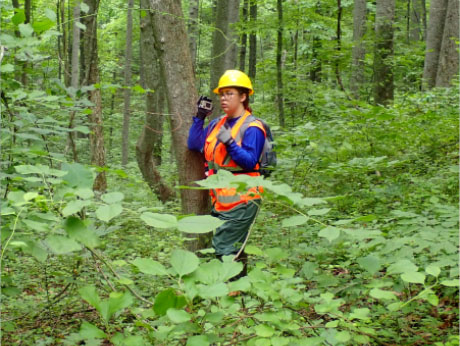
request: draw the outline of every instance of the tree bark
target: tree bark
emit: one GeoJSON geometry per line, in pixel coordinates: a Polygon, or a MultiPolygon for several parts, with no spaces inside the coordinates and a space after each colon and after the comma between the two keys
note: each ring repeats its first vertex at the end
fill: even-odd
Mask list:
{"type": "Polygon", "coordinates": [[[394,81],[392,65],[393,55],[393,25],[395,9],[395,0],[377,0],[376,7],[375,30],[375,34],[376,38],[374,54],[374,100],[375,104],[387,105],[394,99],[394,81]]]}
{"type": "Polygon", "coordinates": [[[366,50],[363,40],[366,30],[366,17],[367,11],[366,4],[366,0],[354,0],[353,19],[353,37],[352,60],[352,73],[350,86],[353,96],[358,100],[360,96],[360,89],[363,85],[365,81],[364,76],[364,62],[366,50]]]}
{"type": "Polygon", "coordinates": [[[190,0],[189,9],[189,16],[188,31],[190,51],[194,69],[194,71],[196,67],[197,49],[197,38],[199,34],[199,0],[190,0]]]}
{"type": "Polygon", "coordinates": [[[449,0],[446,16],[441,47],[436,78],[436,87],[449,87],[454,76],[458,75],[459,71],[459,61],[458,44],[456,43],[459,39],[459,0],[449,0]]]}
{"type": "Polygon", "coordinates": [[[436,85],[436,76],[438,68],[439,56],[442,43],[448,0],[433,0],[431,3],[429,21],[427,32],[426,47],[423,76],[424,83],[426,88],[430,89],[436,85]]]}
{"type": "MultiPolygon", "coordinates": [[[[239,59],[239,68],[241,71],[245,71],[246,62],[247,40],[247,32],[246,27],[241,36],[240,48],[239,59]]],[[[244,0],[242,11],[242,20],[246,25],[248,22],[248,14],[249,0],[244,0]]]]}
{"type": "Polygon", "coordinates": [[[279,115],[279,123],[281,127],[285,126],[284,101],[283,90],[282,67],[282,61],[283,39],[283,8],[282,4],[283,0],[277,0],[278,23],[277,36],[276,67],[277,65],[277,99],[279,115]]]}
{"type": "Polygon", "coordinates": [[[127,21],[126,41],[125,54],[124,88],[124,114],[123,118],[122,141],[122,166],[126,167],[129,157],[129,143],[130,145],[129,136],[130,112],[131,84],[131,68],[132,46],[132,34],[133,28],[132,9],[134,5],[134,0],[128,0],[127,21]]]}
{"type": "MultiPolygon", "coordinates": [[[[213,42],[211,52],[212,59],[211,62],[210,74],[211,98],[215,104],[218,104],[218,97],[212,91],[218,84],[219,79],[225,70],[235,68],[236,66],[237,51],[236,51],[238,39],[235,35],[230,25],[238,21],[239,14],[238,10],[239,6],[239,0],[217,0],[215,24],[215,29],[213,33],[213,42]]],[[[215,107],[211,119],[219,115],[220,111],[219,107],[215,107]]]]}
{"type": "Polygon", "coordinates": [[[249,35],[249,60],[248,75],[252,82],[255,83],[256,74],[257,52],[257,37],[256,30],[254,29],[257,18],[257,0],[250,0],[250,13],[251,31],[249,35]]]}
{"type": "MultiPolygon", "coordinates": [[[[182,19],[183,15],[180,0],[150,0],[153,12],[153,27],[155,42],[155,47],[159,58],[162,76],[166,86],[166,93],[170,118],[173,145],[178,169],[180,185],[189,185],[194,181],[204,178],[204,159],[201,153],[189,151],[187,145],[188,132],[192,122],[192,115],[196,107],[197,92],[195,86],[192,63],[187,38],[185,24],[182,19]]],[[[202,190],[181,189],[181,200],[182,214],[205,214],[209,212],[209,198],[207,192],[202,190]]],[[[188,243],[189,249],[196,250],[206,246],[210,238],[209,236],[200,235],[197,240],[188,243]]]]}
{"type": "MultiPolygon", "coordinates": [[[[99,0],[86,0],[85,2],[89,8],[86,16],[81,19],[86,28],[82,36],[83,45],[82,46],[85,52],[84,71],[83,85],[87,86],[96,84],[100,82],[97,34],[97,16],[99,5],[99,0]]],[[[89,137],[90,142],[91,164],[101,168],[105,166],[105,150],[103,133],[102,106],[101,92],[100,88],[95,88],[88,92],[88,96],[93,105],[92,112],[89,116],[90,128],[91,129],[89,137]]],[[[106,190],[107,186],[106,173],[103,171],[97,174],[93,187],[94,190],[101,193],[106,190]]]]}
{"type": "MultiPolygon", "coordinates": [[[[136,156],[139,168],[145,180],[151,189],[163,203],[173,198],[175,194],[173,190],[167,186],[157,169],[159,155],[161,159],[161,148],[163,116],[160,114],[162,110],[159,101],[163,99],[161,91],[161,86],[158,62],[154,47],[154,42],[152,20],[150,12],[146,12],[145,14],[141,14],[140,23],[141,36],[140,47],[141,68],[140,70],[143,87],[155,91],[146,93],[146,114],[144,127],[138,140],[136,147],[136,156]]],[[[141,6],[144,10],[149,7],[149,0],[141,0],[141,6]]]]}
{"type": "Polygon", "coordinates": [[[413,42],[422,40],[423,36],[422,29],[422,15],[423,13],[422,0],[408,0],[410,7],[410,19],[409,36],[409,40],[413,42]]]}

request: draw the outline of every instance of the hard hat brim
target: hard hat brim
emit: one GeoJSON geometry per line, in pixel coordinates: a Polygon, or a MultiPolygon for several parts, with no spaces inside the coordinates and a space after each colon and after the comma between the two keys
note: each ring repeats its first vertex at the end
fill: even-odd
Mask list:
{"type": "Polygon", "coordinates": [[[222,85],[224,86],[220,86],[214,89],[213,91],[215,94],[219,94],[220,93],[220,89],[231,87],[238,88],[244,88],[249,90],[249,95],[253,95],[254,93],[255,92],[251,89],[236,85],[222,85]]]}

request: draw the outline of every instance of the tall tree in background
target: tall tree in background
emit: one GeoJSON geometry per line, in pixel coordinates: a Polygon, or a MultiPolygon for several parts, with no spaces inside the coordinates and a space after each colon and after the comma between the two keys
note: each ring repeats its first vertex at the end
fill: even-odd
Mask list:
{"type": "MultiPolygon", "coordinates": [[[[204,158],[202,154],[187,150],[187,142],[188,132],[192,122],[192,114],[196,108],[197,92],[195,88],[195,83],[192,63],[185,25],[180,0],[151,0],[151,5],[153,12],[153,29],[155,40],[155,46],[159,59],[162,77],[164,81],[170,117],[170,123],[172,134],[172,140],[176,157],[180,185],[188,185],[192,182],[204,178],[204,158]]],[[[183,214],[205,214],[209,212],[209,197],[207,192],[202,190],[181,189],[181,206],[183,214]]],[[[199,235],[197,240],[188,243],[189,249],[196,250],[208,246],[210,235],[199,235]]]]}
{"type": "MultiPolygon", "coordinates": [[[[237,59],[237,46],[238,38],[231,25],[239,20],[239,0],[217,0],[215,23],[215,28],[213,34],[213,42],[211,52],[210,83],[211,89],[211,98],[216,105],[218,100],[216,95],[212,93],[212,89],[216,87],[221,76],[226,69],[233,69],[236,67],[237,59]]],[[[219,107],[214,107],[213,117],[217,116],[220,112],[219,107]]]]}
{"type": "Polygon", "coordinates": [[[145,123],[136,146],[136,156],[139,167],[143,177],[151,189],[158,197],[163,203],[175,196],[174,193],[163,180],[157,168],[161,161],[162,130],[163,116],[161,113],[163,110],[163,94],[161,91],[159,66],[154,46],[152,15],[149,10],[149,0],[141,0],[140,27],[140,54],[141,64],[140,68],[142,87],[151,90],[145,94],[146,100],[146,108],[145,123]]]}
{"type": "MultiPolygon", "coordinates": [[[[97,16],[99,5],[99,0],[87,0],[85,1],[89,8],[86,16],[82,17],[82,21],[86,28],[82,36],[82,43],[81,47],[85,53],[82,64],[83,68],[83,80],[82,85],[88,86],[100,83],[98,48],[97,35],[97,16]]],[[[105,150],[103,133],[102,104],[101,92],[100,88],[94,88],[88,92],[89,100],[93,103],[91,115],[89,115],[90,125],[90,142],[91,164],[100,167],[105,167],[105,150]]],[[[107,186],[106,173],[103,171],[97,174],[93,188],[95,191],[102,192],[106,190],[107,186]]],[[[81,58],[84,55],[80,54],[81,58]]]]}
{"type": "Polygon", "coordinates": [[[423,39],[424,34],[422,30],[423,24],[423,7],[422,0],[410,0],[408,2],[409,12],[408,16],[410,25],[408,27],[408,33],[409,41],[419,41],[423,39]]]}
{"type": "Polygon", "coordinates": [[[283,82],[282,73],[283,63],[282,59],[283,51],[283,6],[282,7],[283,0],[277,0],[278,23],[277,36],[276,64],[277,68],[277,100],[279,115],[279,123],[281,127],[285,126],[284,102],[283,89],[283,82]]]}
{"type": "MultiPolygon", "coordinates": [[[[244,30],[241,36],[240,44],[239,63],[239,69],[244,72],[245,70],[246,63],[247,41],[247,30],[244,30]]],[[[248,14],[249,0],[244,0],[243,4],[241,20],[244,24],[248,23],[249,16],[248,14]]]]}
{"type": "Polygon", "coordinates": [[[352,72],[350,86],[352,93],[355,98],[359,98],[360,94],[359,91],[365,80],[364,71],[364,62],[366,50],[365,45],[363,41],[366,30],[366,17],[367,11],[366,4],[366,0],[354,0],[353,17],[353,37],[352,60],[352,72]]]}
{"type": "Polygon", "coordinates": [[[436,87],[446,87],[450,86],[452,79],[457,75],[458,77],[459,61],[458,47],[459,33],[459,0],[449,0],[447,9],[445,22],[442,40],[442,44],[440,50],[436,80],[436,87]]]}
{"type": "Polygon", "coordinates": [[[197,44],[197,39],[199,35],[199,25],[198,21],[199,13],[199,0],[191,0],[189,4],[189,14],[188,31],[190,50],[194,69],[196,68],[197,44]]]}
{"type": "Polygon", "coordinates": [[[428,89],[434,87],[436,83],[436,76],[438,68],[440,50],[442,44],[448,0],[432,0],[430,9],[429,22],[427,30],[426,49],[424,66],[423,79],[428,89]]]}
{"type": "Polygon", "coordinates": [[[248,75],[254,84],[255,81],[256,74],[257,52],[257,34],[255,29],[257,20],[257,0],[250,0],[250,7],[249,12],[251,28],[251,31],[249,35],[249,58],[248,75]]]}
{"type": "Polygon", "coordinates": [[[377,0],[376,5],[375,30],[374,68],[374,103],[385,105],[391,102],[394,97],[394,81],[392,64],[393,62],[393,25],[395,9],[395,0],[377,0]]]}
{"type": "Polygon", "coordinates": [[[134,5],[134,0],[128,0],[127,21],[126,39],[125,58],[124,83],[124,114],[123,119],[122,142],[122,166],[124,167],[128,164],[129,150],[129,132],[130,114],[131,84],[131,68],[132,46],[132,34],[133,28],[132,9],[134,5]]]}

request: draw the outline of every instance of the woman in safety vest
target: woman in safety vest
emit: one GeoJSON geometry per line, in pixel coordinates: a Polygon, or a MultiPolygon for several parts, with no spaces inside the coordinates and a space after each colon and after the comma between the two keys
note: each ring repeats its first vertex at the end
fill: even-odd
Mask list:
{"type": "MultiPolygon", "coordinates": [[[[204,128],[204,120],[212,111],[211,100],[205,97],[200,97],[197,106],[197,112],[189,132],[188,143],[188,149],[204,153],[207,165],[207,176],[214,174],[220,169],[224,169],[236,174],[245,174],[253,176],[259,176],[259,161],[264,145],[266,135],[263,125],[251,115],[252,111],[249,105],[249,96],[254,93],[251,81],[245,73],[237,70],[227,70],[220,78],[218,87],[213,90],[220,98],[220,105],[225,115],[212,121],[204,128]]],[[[216,230],[212,242],[217,258],[228,255],[237,255],[236,259],[242,262],[244,266],[243,270],[236,278],[247,275],[247,256],[242,249],[234,244],[244,244],[251,226],[257,214],[261,199],[261,187],[253,187],[244,192],[237,192],[235,188],[218,188],[210,190],[213,206],[212,215],[226,222],[216,230]]]]}

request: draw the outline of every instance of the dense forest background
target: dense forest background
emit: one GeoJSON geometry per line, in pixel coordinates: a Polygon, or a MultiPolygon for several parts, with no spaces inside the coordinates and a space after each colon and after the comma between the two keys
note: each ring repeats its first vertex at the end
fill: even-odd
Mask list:
{"type": "Polygon", "coordinates": [[[458,119],[459,19],[458,0],[338,0],[334,1],[260,0],[130,0],[126,1],[72,0],[1,1],[0,59],[1,63],[1,340],[4,345],[414,345],[459,345],[458,331],[458,119]],[[255,115],[268,121],[274,134],[279,165],[268,179],[237,177],[222,172],[205,181],[202,155],[188,151],[185,144],[199,94],[213,97],[216,105],[213,117],[220,115],[217,98],[211,92],[222,72],[233,67],[246,72],[253,81],[255,93],[250,102],[255,115]],[[263,205],[246,248],[250,263],[249,276],[229,284],[228,279],[241,271],[241,263],[214,260],[208,238],[219,222],[211,216],[207,188],[224,185],[244,188],[251,184],[265,186],[263,205]],[[243,291],[240,297],[227,296],[233,290],[243,291]]]}

